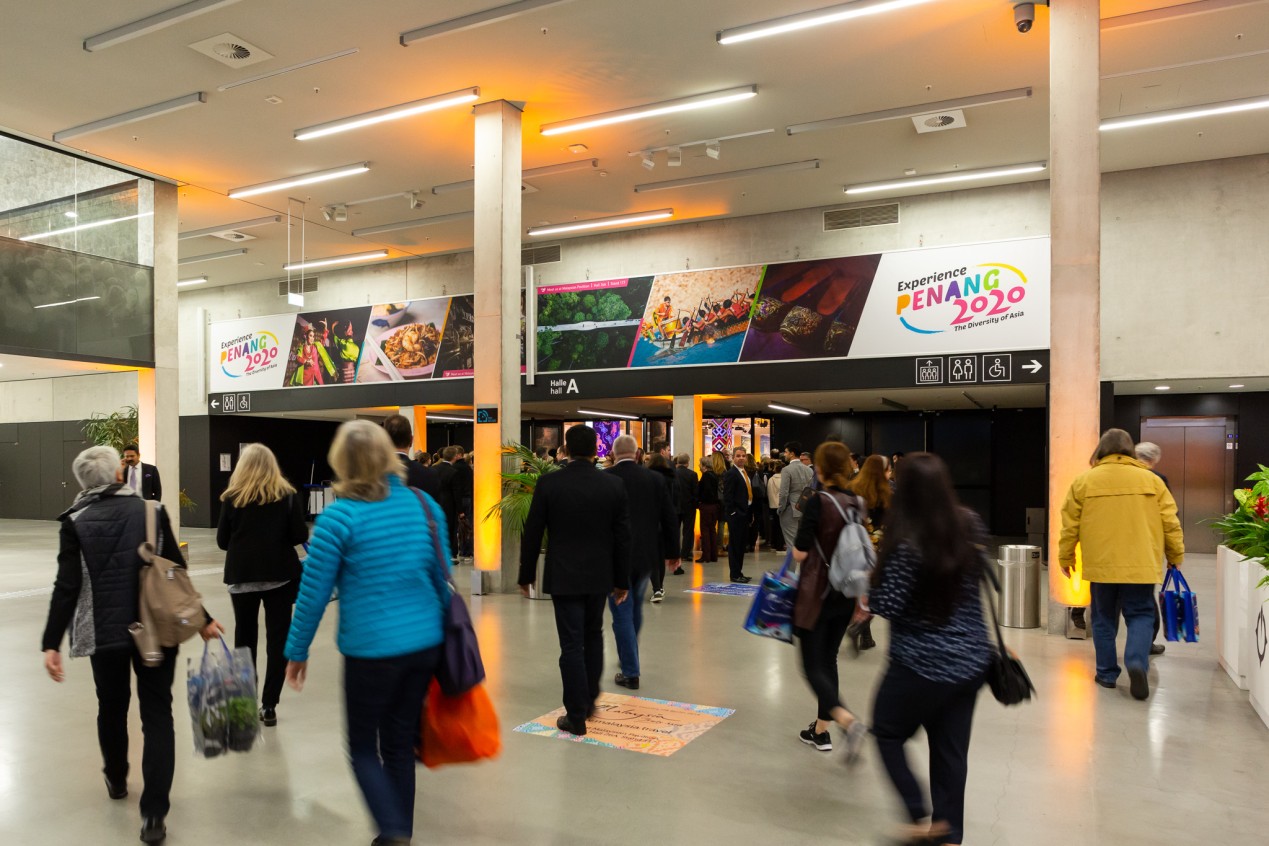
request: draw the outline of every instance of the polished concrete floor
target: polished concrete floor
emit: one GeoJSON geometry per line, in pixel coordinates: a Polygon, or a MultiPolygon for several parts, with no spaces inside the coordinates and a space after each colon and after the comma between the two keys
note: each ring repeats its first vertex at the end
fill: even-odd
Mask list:
{"type": "MultiPolygon", "coordinates": [[[[666,603],[648,607],[642,643],[644,670],[640,695],[734,708],[737,713],[668,759],[516,734],[509,729],[559,706],[557,650],[551,605],[514,596],[487,596],[471,602],[504,732],[504,753],[495,763],[419,772],[415,843],[604,845],[882,843],[899,810],[873,750],[854,768],[799,743],[795,735],[814,714],[792,647],[747,635],[740,629],[746,599],[681,593],[694,580],[722,581],[725,564],[670,579],[666,603]]],[[[1093,685],[1091,643],[1052,638],[1038,629],[1006,633],[1036,682],[1040,697],[1029,705],[1005,710],[985,692],[980,696],[971,750],[966,843],[1024,846],[1181,843],[1264,844],[1269,836],[1269,803],[1264,799],[1269,733],[1216,663],[1211,627],[1200,645],[1171,644],[1150,672],[1154,695],[1145,703],[1093,685]]],[[[68,661],[66,683],[57,686],[44,675],[38,646],[55,566],[56,524],[0,520],[0,844],[103,844],[137,842],[140,732],[134,730],[132,796],[121,802],[108,801],[100,778],[91,672],[86,660],[68,661]]],[[[316,642],[306,691],[284,693],[277,726],[251,754],[201,761],[192,753],[181,666],[176,691],[178,757],[168,841],[173,846],[241,844],[367,844],[373,833],[341,749],[340,665],[329,616],[316,642]]],[[[212,613],[232,622],[211,532],[187,529],[196,580],[212,613]]],[[[855,660],[842,656],[842,689],[849,703],[867,714],[884,659],[885,623],[876,628],[882,648],[855,660]]],[[[1192,556],[1186,573],[1208,609],[1214,609],[1212,556],[1192,556]]],[[[608,672],[617,669],[609,638],[608,672]]]]}

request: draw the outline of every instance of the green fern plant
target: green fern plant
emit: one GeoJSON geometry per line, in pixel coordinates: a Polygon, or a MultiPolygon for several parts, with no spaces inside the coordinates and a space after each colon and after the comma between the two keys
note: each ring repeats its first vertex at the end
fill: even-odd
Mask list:
{"type": "Polygon", "coordinates": [[[136,441],[138,437],[138,410],[136,406],[127,406],[120,410],[105,414],[99,412],[93,413],[89,419],[83,423],[82,429],[86,439],[97,446],[109,446],[121,453],[125,446],[136,441]]]}
{"type": "Polygon", "coordinates": [[[560,469],[550,458],[539,458],[530,447],[510,441],[502,446],[501,456],[515,459],[517,471],[501,473],[503,497],[489,509],[483,519],[488,520],[497,516],[502,518],[505,530],[511,538],[519,539],[523,533],[536,483],[542,476],[560,469]]]}

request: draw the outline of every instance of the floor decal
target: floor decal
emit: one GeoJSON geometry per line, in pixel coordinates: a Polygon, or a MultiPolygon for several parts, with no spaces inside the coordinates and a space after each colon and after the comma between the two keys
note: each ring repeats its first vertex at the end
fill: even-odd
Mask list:
{"type": "Polygon", "coordinates": [[[758,591],[758,584],[714,583],[709,583],[687,589],[683,592],[749,597],[754,596],[758,591]]]}
{"type": "Polygon", "coordinates": [[[516,727],[517,732],[666,757],[672,755],[735,712],[731,709],[606,693],[602,693],[596,704],[596,716],[587,722],[587,736],[579,737],[559,731],[555,721],[565,712],[562,707],[532,721],[516,727]]]}

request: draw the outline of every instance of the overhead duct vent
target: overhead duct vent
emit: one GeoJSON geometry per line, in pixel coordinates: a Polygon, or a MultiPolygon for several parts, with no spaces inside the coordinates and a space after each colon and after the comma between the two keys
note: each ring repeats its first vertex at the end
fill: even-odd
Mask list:
{"type": "Polygon", "coordinates": [[[233,242],[237,242],[249,240],[255,240],[256,236],[235,230],[226,230],[209,234],[214,237],[233,242]]]}
{"type": "Polygon", "coordinates": [[[522,266],[560,262],[562,257],[561,247],[558,243],[554,245],[545,245],[522,248],[522,266]]]}
{"type": "Polygon", "coordinates": [[[965,128],[967,124],[963,110],[953,109],[939,112],[916,116],[912,118],[916,131],[921,134],[953,129],[965,128]]]}
{"type": "Polygon", "coordinates": [[[824,232],[893,224],[899,223],[899,203],[888,204],[864,207],[833,210],[825,212],[823,216],[824,232]]]}
{"type": "Polygon", "coordinates": [[[241,38],[227,32],[189,45],[190,48],[220,63],[233,68],[247,67],[274,58],[271,54],[241,38]]]}
{"type": "MultiPolygon", "coordinates": [[[[301,286],[301,280],[297,279],[292,279],[290,284],[296,288],[295,293],[301,293],[305,294],[317,292],[318,288],[318,277],[307,277],[302,282],[302,291],[299,290],[301,286]]],[[[280,280],[278,283],[278,295],[284,297],[288,295],[288,284],[287,280],[280,280]]]]}

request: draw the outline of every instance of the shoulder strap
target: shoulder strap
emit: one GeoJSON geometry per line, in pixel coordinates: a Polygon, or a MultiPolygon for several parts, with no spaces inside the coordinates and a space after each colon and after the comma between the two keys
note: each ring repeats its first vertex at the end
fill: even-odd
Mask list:
{"type": "Polygon", "coordinates": [[[982,567],[982,581],[987,584],[989,588],[986,600],[989,610],[999,649],[1001,655],[1007,654],[1007,648],[1004,643],[1002,630],[997,618],[996,603],[992,601],[993,590],[997,594],[1000,589],[999,582],[990,562],[984,553],[981,557],[982,567]]]}
{"type": "Polygon", "coordinates": [[[145,508],[146,540],[152,549],[157,553],[157,512],[158,502],[149,500],[143,500],[145,508]]]}
{"type": "Polygon", "coordinates": [[[427,504],[425,495],[418,488],[409,488],[418,500],[429,525],[429,529],[432,537],[434,553],[437,561],[437,569],[442,582],[452,585],[449,569],[440,540],[440,531],[431,511],[427,504]]]}

